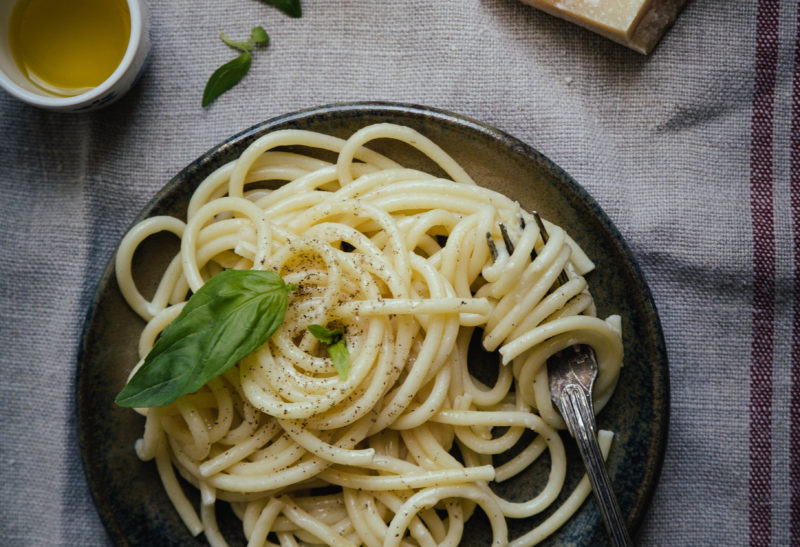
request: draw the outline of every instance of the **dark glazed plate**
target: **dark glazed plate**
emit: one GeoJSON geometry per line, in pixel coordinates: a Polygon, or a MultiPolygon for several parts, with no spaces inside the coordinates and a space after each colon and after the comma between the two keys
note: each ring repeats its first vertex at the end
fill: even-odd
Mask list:
{"type": "MultiPolygon", "coordinates": [[[[666,443],[669,405],[667,358],[661,328],[648,287],[624,240],[594,200],[566,173],[529,146],[493,128],[455,114],[416,106],[379,103],[329,105],[272,119],[231,138],[200,157],[171,180],[142,211],[135,221],[157,214],[169,214],[184,218],[188,200],[195,187],[214,169],[239,155],[251,141],[272,130],[290,128],[307,129],[345,137],[368,123],[387,122],[411,126],[435,141],[458,160],[478,183],[516,198],[525,208],[538,210],[544,217],[564,227],[596,263],[596,270],[587,276],[601,316],[617,313],[622,317],[625,359],[616,393],[598,419],[599,427],[617,432],[607,466],[629,528],[635,533],[647,508],[657,482],[666,443]]],[[[142,434],[143,420],[137,413],[112,404],[136,361],[137,338],[144,324],[122,300],[114,275],[113,261],[109,261],[99,284],[87,320],[80,354],[77,388],[78,435],[86,475],[97,509],[113,542],[120,545],[203,545],[206,540],[190,536],[164,494],[153,462],[138,461],[133,445],[142,434]]],[[[594,500],[591,496],[568,522],[544,543],[552,545],[603,545],[609,543],[594,500]]],[[[546,457],[520,477],[497,487],[508,499],[523,500],[539,491],[548,465],[546,457]]],[[[152,290],[168,255],[169,238],[151,243],[148,257],[136,263],[142,291],[152,290]]],[[[373,147],[403,162],[427,169],[426,160],[406,146],[377,140],[373,147]]],[[[489,545],[489,524],[479,511],[467,524],[464,545],[489,545]]],[[[565,438],[570,463],[562,499],[570,493],[584,472],[572,439],[565,438]]],[[[229,509],[219,509],[220,526],[233,545],[245,544],[240,524],[229,509]]],[[[544,518],[547,514],[509,522],[510,537],[516,537],[544,518]]]]}

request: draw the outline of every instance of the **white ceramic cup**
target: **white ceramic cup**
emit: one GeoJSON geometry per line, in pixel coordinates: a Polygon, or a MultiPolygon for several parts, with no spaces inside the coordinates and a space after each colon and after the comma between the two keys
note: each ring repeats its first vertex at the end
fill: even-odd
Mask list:
{"type": "Polygon", "coordinates": [[[128,46],[120,63],[111,75],[99,85],[79,95],[64,97],[49,93],[36,86],[21,72],[12,55],[9,39],[9,22],[16,2],[12,0],[0,0],[0,87],[19,100],[44,109],[67,112],[87,112],[110,104],[126,93],[137,80],[144,68],[150,47],[149,26],[149,16],[145,0],[127,0],[130,16],[131,28],[128,46]]]}

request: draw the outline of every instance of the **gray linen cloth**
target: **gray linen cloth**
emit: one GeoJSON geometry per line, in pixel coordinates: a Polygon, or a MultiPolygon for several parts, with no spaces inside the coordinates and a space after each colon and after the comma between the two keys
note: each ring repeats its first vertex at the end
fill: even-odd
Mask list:
{"type": "Polygon", "coordinates": [[[486,122],[531,144],[576,178],[611,217],[639,260],[658,306],[670,357],[671,407],[669,442],[659,484],[637,540],[643,545],[800,545],[800,313],[797,282],[800,259],[800,89],[797,2],[789,0],[691,0],[655,51],[648,58],[513,0],[303,2],[304,17],[294,20],[255,0],[151,2],[152,54],[139,85],[117,103],[94,114],[70,115],[35,110],[0,92],[0,198],[2,202],[0,280],[0,378],[0,536],[4,545],[104,545],[109,543],[85,484],[75,435],[74,400],[77,354],[83,320],[101,272],[129,222],[159,188],[185,165],[220,141],[256,123],[293,110],[342,101],[404,101],[450,110],[486,122]],[[273,39],[268,49],[255,53],[250,75],[208,109],[200,108],[201,91],[210,72],[233,55],[216,37],[220,31],[242,40],[254,24],[263,24],[273,39]]]}

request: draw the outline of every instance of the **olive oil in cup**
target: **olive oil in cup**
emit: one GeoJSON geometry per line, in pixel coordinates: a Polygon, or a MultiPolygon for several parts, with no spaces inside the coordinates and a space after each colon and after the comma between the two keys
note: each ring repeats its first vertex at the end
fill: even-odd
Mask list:
{"type": "Polygon", "coordinates": [[[130,14],[125,0],[19,0],[12,12],[9,27],[10,49],[20,70],[36,85],[46,91],[57,95],[72,96],[87,92],[99,85],[110,76],[122,60],[130,37],[130,14]]]}
{"type": "Polygon", "coordinates": [[[17,98],[43,108],[66,111],[88,111],[109,104],[124,94],[134,83],[143,69],[149,48],[148,20],[144,0],[18,0],[0,4],[0,85],[17,98]]]}

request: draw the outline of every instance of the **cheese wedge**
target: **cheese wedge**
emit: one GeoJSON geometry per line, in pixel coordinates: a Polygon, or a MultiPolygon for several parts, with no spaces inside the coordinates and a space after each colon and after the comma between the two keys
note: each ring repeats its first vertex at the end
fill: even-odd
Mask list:
{"type": "Polygon", "coordinates": [[[584,27],[643,54],[647,54],[652,50],[668,27],[672,24],[686,0],[521,0],[525,3],[553,15],[584,27]]]}

